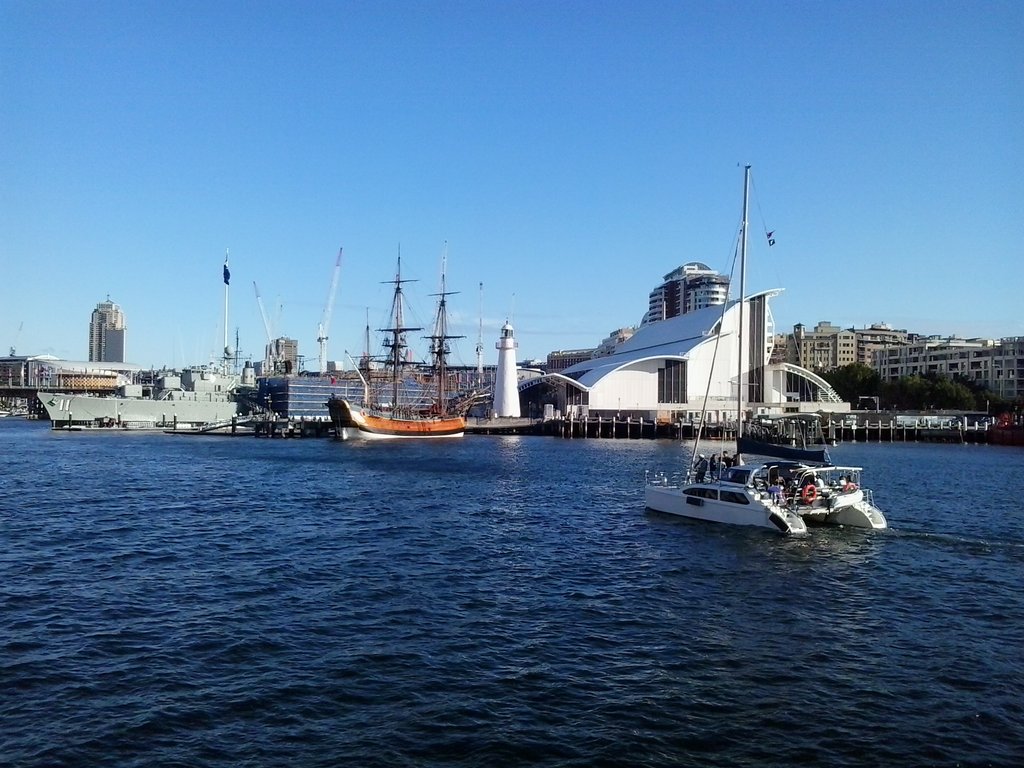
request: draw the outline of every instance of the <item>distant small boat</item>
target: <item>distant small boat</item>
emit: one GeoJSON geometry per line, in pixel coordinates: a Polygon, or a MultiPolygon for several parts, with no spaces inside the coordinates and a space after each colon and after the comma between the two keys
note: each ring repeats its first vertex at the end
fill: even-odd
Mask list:
{"type": "Polygon", "coordinates": [[[390,328],[380,329],[390,335],[384,345],[387,351],[385,365],[389,373],[387,395],[376,394],[364,377],[364,403],[355,403],[345,398],[332,396],[328,401],[327,407],[339,438],[344,439],[355,436],[373,439],[462,437],[465,431],[465,411],[472,400],[452,398],[447,389],[447,357],[449,353],[449,340],[462,337],[448,334],[446,300],[450,292],[446,291],[444,267],[442,273],[437,312],[433,332],[430,336],[432,359],[429,396],[420,400],[411,400],[406,391],[409,380],[403,377],[403,370],[409,367],[406,361],[406,333],[422,329],[405,325],[402,284],[409,281],[401,277],[401,259],[400,255],[395,278],[389,282],[394,284],[390,328]]]}
{"type": "Polygon", "coordinates": [[[829,462],[828,446],[825,440],[819,415],[813,414],[784,414],[782,415],[762,415],[746,425],[746,429],[739,435],[737,450],[741,455],[749,455],[769,456],[796,461],[807,461],[824,464],[829,462]]]}

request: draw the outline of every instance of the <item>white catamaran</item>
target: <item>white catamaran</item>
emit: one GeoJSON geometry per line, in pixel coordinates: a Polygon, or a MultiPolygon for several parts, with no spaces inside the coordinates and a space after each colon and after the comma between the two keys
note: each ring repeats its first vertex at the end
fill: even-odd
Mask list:
{"type": "MultiPolygon", "coordinates": [[[[795,430],[807,428],[814,416],[793,417],[793,422],[780,421],[768,427],[762,423],[760,431],[743,434],[744,415],[743,376],[745,356],[744,335],[745,270],[747,242],[750,165],[744,168],[743,205],[740,246],[740,295],[738,304],[737,433],[737,459],[744,453],[766,457],[765,461],[724,468],[719,474],[708,474],[703,467],[695,474],[692,460],[684,482],[675,483],[662,473],[647,473],[645,492],[646,507],[657,512],[728,524],[765,527],[788,534],[806,534],[808,524],[831,524],[876,529],[888,527],[884,515],[874,504],[871,492],[860,487],[860,468],[831,466],[824,445],[793,445],[790,439],[771,440],[772,435],[787,437],[795,430]]],[[[692,455],[702,460],[695,451],[700,434],[699,428],[692,455]]]]}

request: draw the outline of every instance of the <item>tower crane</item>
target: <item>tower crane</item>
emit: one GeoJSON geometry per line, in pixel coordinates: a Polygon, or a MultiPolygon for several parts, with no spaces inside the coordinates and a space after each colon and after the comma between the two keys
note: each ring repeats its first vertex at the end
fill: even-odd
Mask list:
{"type": "Polygon", "coordinates": [[[15,334],[14,339],[14,343],[10,347],[10,356],[14,357],[16,354],[16,348],[19,336],[23,328],[23,321],[21,321],[15,334]]]}
{"type": "Polygon", "coordinates": [[[256,299],[261,316],[267,336],[267,342],[265,359],[268,366],[271,370],[264,373],[276,373],[276,361],[273,348],[273,339],[271,329],[257,284],[254,280],[253,283],[256,299]]]}
{"type": "Polygon", "coordinates": [[[328,334],[330,323],[339,277],[343,248],[339,248],[335,266],[333,271],[327,300],[320,323],[318,325],[318,333],[317,340],[319,344],[319,369],[321,376],[327,372],[327,348],[328,334]]]}

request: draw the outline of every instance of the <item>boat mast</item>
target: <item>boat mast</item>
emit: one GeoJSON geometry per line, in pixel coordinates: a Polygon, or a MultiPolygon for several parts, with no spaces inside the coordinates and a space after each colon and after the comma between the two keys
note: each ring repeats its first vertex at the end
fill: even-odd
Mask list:
{"type": "Polygon", "coordinates": [[[479,316],[478,339],[476,347],[477,379],[477,387],[483,387],[483,351],[482,328],[482,313],[483,291],[483,284],[481,280],[479,284],[479,316]]]}
{"type": "Polygon", "coordinates": [[[434,295],[438,297],[438,305],[433,334],[426,338],[430,339],[433,365],[437,388],[437,408],[440,415],[446,415],[447,411],[446,384],[446,363],[450,348],[447,340],[463,337],[448,334],[446,307],[446,297],[458,292],[450,292],[446,290],[446,277],[447,243],[446,241],[442,258],[440,292],[434,295]]]}
{"type": "Polygon", "coordinates": [[[744,399],[744,339],[745,335],[744,320],[745,288],[745,276],[747,245],[749,186],[750,165],[745,165],[744,170],[744,182],[740,257],[740,276],[738,350],[739,360],[737,384],[738,382],[737,411],[737,455],[739,452],[739,441],[742,432],[744,399]]]}
{"type": "Polygon", "coordinates": [[[392,412],[397,414],[399,407],[399,389],[400,369],[403,363],[402,353],[406,348],[405,334],[409,331],[421,330],[421,328],[404,326],[403,299],[402,284],[411,280],[401,278],[401,257],[399,253],[395,280],[385,282],[395,285],[394,290],[391,315],[394,327],[379,329],[380,331],[391,334],[391,340],[384,343],[390,350],[389,358],[392,369],[392,412]]]}

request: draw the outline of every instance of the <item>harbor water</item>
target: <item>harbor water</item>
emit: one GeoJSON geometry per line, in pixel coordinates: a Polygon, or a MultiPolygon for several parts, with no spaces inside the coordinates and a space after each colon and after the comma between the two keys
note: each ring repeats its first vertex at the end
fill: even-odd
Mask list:
{"type": "Polygon", "coordinates": [[[0,542],[0,764],[7,766],[696,766],[885,765],[1012,766],[1024,764],[1024,450],[981,445],[841,444],[832,451],[835,462],[860,466],[891,526],[886,532],[815,528],[806,539],[662,516],[643,510],[644,471],[677,469],[685,448],[672,441],[469,436],[460,440],[392,443],[50,432],[44,423],[0,419],[0,542]]]}

